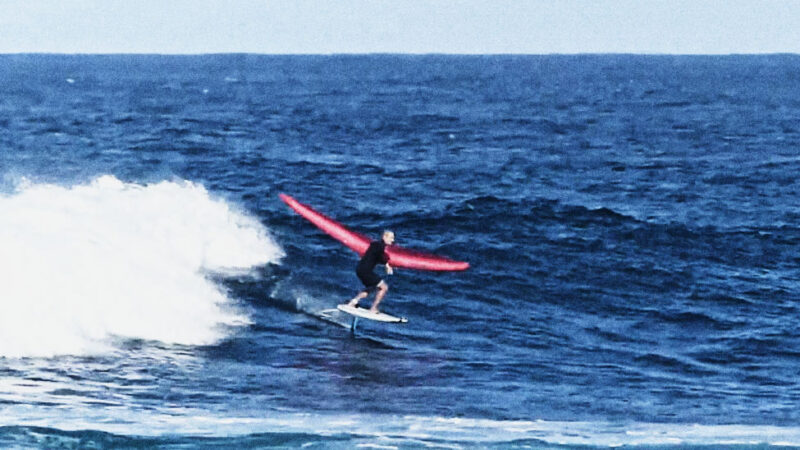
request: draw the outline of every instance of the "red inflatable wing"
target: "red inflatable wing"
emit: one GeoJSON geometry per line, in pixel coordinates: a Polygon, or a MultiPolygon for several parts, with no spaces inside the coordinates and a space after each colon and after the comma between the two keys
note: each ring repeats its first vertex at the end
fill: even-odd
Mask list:
{"type": "MultiPolygon", "coordinates": [[[[350,230],[340,223],[316,211],[308,205],[299,202],[288,195],[281,193],[278,197],[296,212],[326,233],[362,256],[366,251],[371,241],[367,236],[350,230]]],[[[390,264],[395,267],[434,271],[459,271],[469,269],[469,263],[458,261],[435,255],[405,249],[393,245],[386,249],[390,264]]]]}
{"type": "Polygon", "coordinates": [[[349,248],[361,255],[365,253],[371,241],[367,236],[349,230],[341,224],[330,218],[316,211],[309,206],[299,202],[290,196],[282,193],[278,195],[289,207],[335,239],[342,243],[349,248]]]}

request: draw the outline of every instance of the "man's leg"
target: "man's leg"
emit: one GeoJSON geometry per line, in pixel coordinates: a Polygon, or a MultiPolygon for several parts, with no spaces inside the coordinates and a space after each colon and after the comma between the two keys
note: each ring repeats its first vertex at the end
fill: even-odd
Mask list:
{"type": "Polygon", "coordinates": [[[348,302],[348,306],[355,307],[357,306],[360,300],[366,298],[369,294],[370,293],[366,290],[359,292],[355,297],[348,302]]]}
{"type": "Polygon", "coordinates": [[[379,313],[378,307],[380,303],[386,294],[388,290],[388,285],[382,280],[377,287],[377,294],[375,299],[370,309],[371,312],[375,313],[379,313]]]}

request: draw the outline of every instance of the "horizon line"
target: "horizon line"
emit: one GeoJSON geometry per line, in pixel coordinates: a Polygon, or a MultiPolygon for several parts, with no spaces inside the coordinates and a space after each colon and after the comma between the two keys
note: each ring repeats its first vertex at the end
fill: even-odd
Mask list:
{"type": "Polygon", "coordinates": [[[32,52],[0,52],[0,56],[173,56],[177,57],[184,56],[224,56],[228,55],[263,56],[461,56],[465,57],[474,56],[478,57],[485,56],[699,56],[703,57],[718,56],[800,56],[800,53],[788,52],[774,52],[752,53],[741,52],[721,53],[677,53],[655,52],[569,52],[535,53],[509,52],[484,53],[432,52],[341,52],[319,53],[265,53],[241,51],[223,52],[194,52],[180,53],[138,52],[59,52],[36,51],[32,52]]]}

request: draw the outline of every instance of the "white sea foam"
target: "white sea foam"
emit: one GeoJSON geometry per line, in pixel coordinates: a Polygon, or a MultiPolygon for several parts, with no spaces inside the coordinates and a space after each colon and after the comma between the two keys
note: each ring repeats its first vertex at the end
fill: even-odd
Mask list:
{"type": "Polygon", "coordinates": [[[223,336],[224,326],[247,322],[247,317],[234,311],[224,291],[205,276],[210,272],[241,270],[279,260],[283,253],[262,224],[224,201],[213,197],[202,185],[186,181],[178,182],[167,181],[146,185],[124,183],[112,176],[103,176],[88,184],[66,187],[49,184],[20,183],[14,193],[0,196],[0,356],[13,357],[96,353],[108,349],[109,337],[133,338],[191,345],[211,343],[223,336]]]}
{"type": "Polygon", "coordinates": [[[168,435],[233,437],[264,433],[294,433],[321,436],[351,436],[353,440],[347,443],[365,447],[390,445],[448,447],[450,443],[459,448],[463,446],[502,446],[506,443],[530,440],[555,445],[608,447],[606,448],[649,446],[679,447],[690,446],[800,446],[800,428],[790,426],[782,427],[766,425],[719,425],[630,423],[504,420],[338,413],[334,414],[266,411],[259,417],[218,416],[197,409],[169,407],[157,412],[146,412],[121,408],[102,408],[83,406],[36,411],[27,406],[0,407],[0,426],[35,426],[71,431],[90,429],[123,435],[148,436],[168,435]]]}

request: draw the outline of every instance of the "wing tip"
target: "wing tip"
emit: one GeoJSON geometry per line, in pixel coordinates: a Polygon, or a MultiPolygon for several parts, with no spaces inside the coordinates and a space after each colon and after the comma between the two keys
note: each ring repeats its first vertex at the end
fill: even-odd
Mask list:
{"type": "Polygon", "coordinates": [[[446,270],[453,271],[464,271],[470,268],[470,264],[467,262],[457,261],[459,262],[455,262],[446,270]]]}
{"type": "Polygon", "coordinates": [[[283,202],[296,211],[298,206],[301,205],[298,201],[291,196],[287,194],[283,193],[279,193],[278,196],[283,202]]]}

